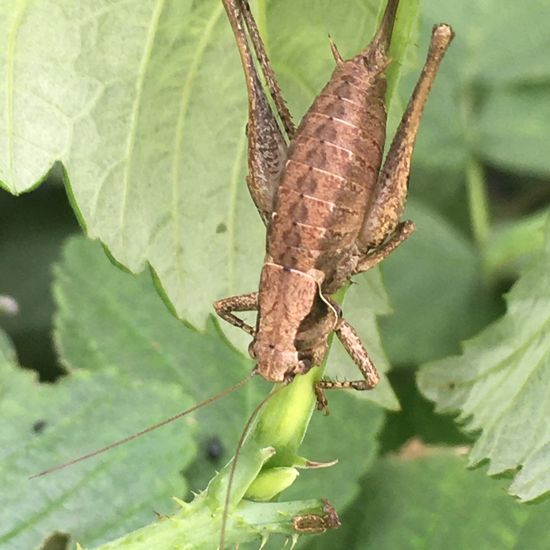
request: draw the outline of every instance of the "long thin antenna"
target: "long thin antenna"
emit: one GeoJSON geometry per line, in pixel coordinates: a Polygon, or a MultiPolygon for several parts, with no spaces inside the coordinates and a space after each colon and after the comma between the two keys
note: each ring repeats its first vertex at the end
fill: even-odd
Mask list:
{"type": "Polygon", "coordinates": [[[234,385],[183,411],[179,413],[140,431],[110,444],[106,446],[57,466],[52,467],[38,473],[29,476],[29,479],[35,479],[70,466],[98,455],[138,438],[146,434],[183,417],[213,402],[226,396],[239,388],[249,381],[256,373],[256,369],[253,369],[247,377],[234,385]]]}
{"type": "Polygon", "coordinates": [[[223,550],[225,543],[225,533],[228,516],[230,496],[238,458],[246,437],[254,419],[266,403],[281,390],[286,386],[282,385],[266,396],[255,408],[248,419],[238,441],[235,454],[231,466],[228,479],[228,484],[225,498],[220,536],[219,550],[223,550]]]}

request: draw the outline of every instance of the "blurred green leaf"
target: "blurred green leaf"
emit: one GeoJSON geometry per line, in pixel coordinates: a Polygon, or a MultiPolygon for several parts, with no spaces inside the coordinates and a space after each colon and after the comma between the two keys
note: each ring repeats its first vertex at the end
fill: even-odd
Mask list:
{"type": "MultiPolygon", "coordinates": [[[[443,0],[423,3],[420,39],[420,52],[426,51],[430,28],[434,22],[445,21],[453,26],[456,37],[447,54],[437,77],[423,117],[414,159],[411,192],[413,196],[421,196],[433,206],[440,208],[442,194],[449,192],[449,202],[456,193],[455,184],[464,185],[465,177],[448,179],[445,174],[464,174],[469,158],[480,159],[498,168],[543,176],[550,174],[546,144],[550,141],[550,123],[544,124],[550,95],[550,59],[546,53],[550,47],[550,39],[541,13],[550,9],[550,0],[537,0],[527,6],[520,3],[511,4],[504,9],[497,0],[489,0],[485,2],[443,0]],[[426,172],[435,174],[417,192],[418,179],[413,175],[426,172]],[[433,197],[429,190],[429,186],[435,189],[433,197]]],[[[444,212],[468,208],[464,200],[460,203],[448,204],[444,212]]],[[[416,77],[410,75],[401,90],[411,90],[416,77]]]]}
{"type": "Polygon", "coordinates": [[[517,275],[521,270],[525,269],[536,253],[541,251],[544,246],[544,227],[547,220],[549,211],[545,209],[528,216],[524,216],[518,220],[504,222],[498,226],[494,227],[491,237],[487,244],[484,256],[484,268],[489,276],[493,277],[504,274],[517,275]]]}
{"type": "Polygon", "coordinates": [[[445,21],[452,25],[457,35],[456,42],[453,46],[456,58],[461,60],[461,69],[459,74],[493,85],[522,81],[535,83],[550,79],[550,60],[546,54],[550,46],[550,39],[543,19],[539,16],[550,9],[550,0],[533,0],[527,5],[519,3],[509,4],[504,10],[499,0],[487,0],[483,2],[472,0],[464,0],[458,3],[451,0],[440,0],[436,2],[425,2],[423,7],[426,20],[434,22],[445,21]]]}
{"type": "Polygon", "coordinates": [[[504,494],[502,481],[493,482],[485,477],[481,471],[466,471],[464,460],[448,452],[419,447],[420,455],[403,455],[380,460],[364,480],[362,493],[351,510],[342,517],[342,528],[317,539],[312,547],[321,550],[325,548],[345,548],[366,550],[457,549],[474,548],[482,550],[506,550],[519,549],[544,550],[548,547],[547,521],[550,510],[550,501],[527,507],[515,502],[504,494]]]}
{"type": "Polygon", "coordinates": [[[461,340],[472,335],[494,317],[495,307],[491,296],[480,281],[480,260],[471,243],[438,214],[418,201],[410,200],[404,217],[415,221],[417,229],[407,242],[383,262],[381,269],[394,314],[380,318],[382,337],[392,365],[410,366],[458,351],[461,340]]]}
{"type": "Polygon", "coordinates": [[[481,157],[489,163],[510,170],[522,173],[550,174],[550,113],[547,107],[550,96],[550,86],[493,89],[484,97],[485,106],[481,110],[477,119],[477,143],[472,145],[479,151],[481,157]]]}
{"type": "Polygon", "coordinates": [[[69,532],[78,540],[93,544],[116,536],[150,521],[154,511],[171,512],[170,497],[185,492],[186,483],[179,473],[195,456],[196,448],[192,438],[194,423],[184,421],[97,458],[45,477],[29,481],[28,476],[41,470],[61,463],[125,436],[190,405],[191,401],[177,385],[152,381],[147,383],[124,374],[112,364],[94,372],[80,370],[53,385],[38,384],[30,371],[24,371],[15,364],[14,355],[4,336],[0,337],[0,413],[3,423],[0,439],[0,469],[3,480],[0,493],[3,505],[0,510],[0,545],[6,549],[34,548],[53,531],[69,532]]]}
{"type": "Polygon", "coordinates": [[[523,501],[532,500],[550,490],[550,471],[547,466],[550,461],[550,405],[547,395],[550,384],[550,319],[550,223],[545,230],[545,248],[520,278],[507,297],[508,309],[507,314],[471,340],[464,343],[463,354],[426,365],[420,371],[418,380],[421,391],[437,404],[437,410],[443,412],[459,412],[458,419],[469,432],[481,432],[470,454],[469,462],[473,465],[489,459],[488,473],[492,475],[522,468],[509,490],[523,501]]]}

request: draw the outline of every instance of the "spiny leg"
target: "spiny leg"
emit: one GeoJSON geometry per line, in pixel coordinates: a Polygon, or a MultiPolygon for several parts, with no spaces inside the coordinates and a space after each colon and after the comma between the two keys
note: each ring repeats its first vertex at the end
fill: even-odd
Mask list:
{"type": "Polygon", "coordinates": [[[362,257],[361,257],[354,270],[354,274],[355,274],[367,271],[384,259],[391,253],[415,231],[415,223],[407,219],[406,221],[399,223],[393,232],[386,241],[379,246],[369,251],[362,257]]]}
{"type": "MultiPolygon", "coordinates": [[[[248,147],[248,162],[249,174],[247,178],[247,184],[253,200],[265,224],[269,224],[280,177],[285,165],[287,156],[287,146],[283,135],[268,101],[255,66],[245,29],[245,22],[243,18],[243,0],[222,0],[235,36],[244,72],[248,95],[248,120],[247,125],[248,147]]],[[[250,13],[249,18],[253,21],[250,13]]],[[[258,35],[257,40],[261,43],[258,35]]]]}
{"type": "Polygon", "coordinates": [[[330,389],[352,389],[360,391],[370,390],[376,386],[380,379],[380,377],[374,365],[354,328],[347,321],[342,320],[335,331],[339,339],[350,356],[358,367],[364,379],[349,381],[335,381],[327,379],[323,379],[316,383],[315,387],[315,391],[317,399],[317,408],[328,415],[328,403],[325,394],[325,390],[330,389]]]}
{"type": "Polygon", "coordinates": [[[426,62],[394,138],[379,176],[376,188],[375,199],[367,215],[362,229],[358,238],[358,247],[362,250],[374,248],[384,242],[397,226],[404,209],[408,187],[411,159],[418,129],[423,110],[430,90],[444,55],[454,35],[452,29],[447,25],[439,25],[434,27],[426,62]]]}
{"type": "Polygon", "coordinates": [[[258,59],[266,82],[282,123],[284,127],[289,140],[293,138],[296,129],[273,70],[257,27],[256,22],[252,14],[248,0],[239,0],[249,34],[253,44],[257,59],[258,59]]]}
{"type": "Polygon", "coordinates": [[[214,307],[217,314],[223,319],[234,326],[240,328],[253,337],[255,334],[255,329],[234,314],[232,312],[253,311],[258,310],[258,292],[253,292],[251,293],[229,297],[219,300],[214,303],[214,307]]]}

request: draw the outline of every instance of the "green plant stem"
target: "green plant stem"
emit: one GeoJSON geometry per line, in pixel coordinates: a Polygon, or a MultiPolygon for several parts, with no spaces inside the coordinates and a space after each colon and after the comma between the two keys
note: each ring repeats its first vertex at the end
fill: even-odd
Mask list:
{"type": "MultiPolygon", "coordinates": [[[[97,548],[97,550],[120,550],[124,549],[143,550],[176,548],[180,550],[200,550],[217,548],[219,542],[220,522],[220,515],[214,515],[206,502],[207,497],[201,496],[172,516],[160,518],[157,522],[97,548]]],[[[316,500],[308,500],[283,503],[262,503],[242,501],[228,519],[226,543],[231,546],[260,539],[266,539],[271,534],[282,534],[291,537],[297,536],[293,528],[293,517],[308,514],[323,515],[323,502],[316,500]]]]}
{"type": "Polygon", "coordinates": [[[483,168],[477,160],[472,158],[468,160],[466,168],[466,174],[469,204],[470,215],[472,231],[474,238],[479,247],[484,247],[488,240],[490,231],[489,208],[489,204],[485,178],[483,168]]]}

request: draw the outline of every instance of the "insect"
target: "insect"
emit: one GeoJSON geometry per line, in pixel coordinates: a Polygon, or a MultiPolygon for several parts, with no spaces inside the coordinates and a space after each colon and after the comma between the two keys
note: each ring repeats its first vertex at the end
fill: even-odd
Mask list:
{"type": "Polygon", "coordinates": [[[296,532],[302,534],[306,533],[311,534],[318,534],[323,533],[328,530],[337,528],[341,525],[340,520],[334,507],[325,499],[323,499],[323,508],[324,514],[322,515],[311,514],[296,516],[293,519],[293,527],[296,532]]]}
{"type": "Polygon", "coordinates": [[[386,88],[386,70],[391,62],[388,52],[399,0],[389,0],[379,28],[370,44],[353,58],[344,61],[334,42],[330,44],[336,65],[330,80],[314,101],[296,130],[280,91],[247,0],[223,0],[239,49],[248,91],[248,189],[267,230],[266,253],[258,291],[219,300],[213,305],[219,317],[252,335],[249,353],[257,361],[256,372],[268,381],[288,383],[320,362],[327,349],[329,335],[334,332],[358,367],[363,379],[339,382],[323,379],[316,383],[318,407],[327,410],[324,390],[333,388],[372,389],[380,376],[355,330],[345,319],[332,297],[353,275],[370,270],[414,232],[414,222],[400,220],[406,200],[411,158],[423,108],[441,61],[453,37],[452,27],[442,24],[434,27],[426,62],[386,157],[383,162],[387,115],[384,100],[386,88]],[[276,116],[262,87],[252,51],[252,46],[277,111],[276,116]],[[245,322],[234,313],[258,310],[255,328],[245,322]]]}

